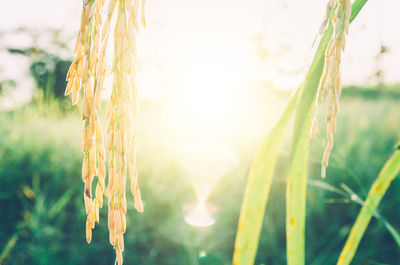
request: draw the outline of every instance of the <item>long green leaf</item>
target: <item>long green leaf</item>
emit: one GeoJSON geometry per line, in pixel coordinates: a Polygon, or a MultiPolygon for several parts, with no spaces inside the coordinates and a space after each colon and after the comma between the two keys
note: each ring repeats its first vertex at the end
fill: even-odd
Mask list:
{"type": "Polygon", "coordinates": [[[67,205],[71,198],[73,194],[73,190],[71,188],[65,192],[61,197],[51,208],[48,213],[48,216],[50,219],[53,218],[67,205]]]}
{"type": "Polygon", "coordinates": [[[296,110],[295,122],[290,162],[289,173],[287,178],[286,199],[286,234],[287,256],[287,264],[292,265],[303,265],[305,262],[305,224],[307,173],[307,164],[309,137],[310,122],[313,103],[323,70],[324,64],[324,55],[333,31],[333,27],[330,22],[326,31],[325,30],[318,47],[311,66],[304,82],[300,89],[301,96],[298,103],[296,110]]]}
{"type": "Polygon", "coordinates": [[[4,261],[11,251],[15,245],[19,237],[17,233],[15,233],[7,243],[4,248],[0,255],[0,265],[4,261]]]}
{"type": "Polygon", "coordinates": [[[354,3],[352,5],[352,10],[350,18],[350,22],[352,22],[358,14],[364,5],[365,5],[368,0],[362,0],[358,1],[354,1],[354,3]]]}
{"type": "MultiPolygon", "coordinates": [[[[345,200],[347,200],[351,202],[353,202],[362,206],[365,204],[365,201],[361,200],[357,194],[353,192],[350,193],[350,194],[332,185],[322,181],[316,180],[308,180],[307,183],[308,185],[316,187],[325,190],[338,194],[346,198],[345,200]],[[356,199],[352,198],[352,194],[356,196],[356,199]]],[[[373,214],[373,215],[377,220],[381,222],[392,236],[400,249],[400,233],[382,216],[375,210],[373,214]]]]}
{"type": "Polygon", "coordinates": [[[364,204],[353,226],[347,239],[344,247],[340,255],[337,265],[348,265],[351,261],[354,256],[358,246],[365,231],[374,213],[374,212],[391,183],[400,170],[400,150],[396,150],[392,157],[387,161],[370,189],[364,204]]]}
{"type": "Polygon", "coordinates": [[[270,189],[272,177],[276,162],[279,150],[281,146],[285,131],[296,105],[298,99],[299,89],[289,102],[284,112],[278,122],[264,139],[251,167],[249,174],[241,210],[236,238],[234,255],[233,256],[233,264],[238,265],[250,265],[254,263],[256,253],[264,215],[270,189]]]}
{"type": "Polygon", "coordinates": [[[287,259],[287,264],[302,265],[305,261],[305,223],[306,201],[307,173],[307,162],[309,146],[309,132],[311,121],[311,114],[306,122],[308,126],[303,126],[299,144],[292,156],[289,172],[287,179],[286,202],[286,225],[287,259]]]}

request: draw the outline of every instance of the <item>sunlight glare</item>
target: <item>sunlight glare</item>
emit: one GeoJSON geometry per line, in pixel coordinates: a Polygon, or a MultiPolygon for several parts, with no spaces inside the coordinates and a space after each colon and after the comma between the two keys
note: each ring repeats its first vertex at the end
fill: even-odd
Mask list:
{"type": "Polygon", "coordinates": [[[214,221],[206,207],[206,202],[208,197],[218,182],[220,178],[228,173],[238,166],[239,161],[235,154],[220,146],[203,144],[195,144],[184,147],[178,154],[178,159],[183,169],[188,173],[197,197],[198,202],[185,218],[185,221],[192,226],[201,227],[212,225],[214,221]]]}
{"type": "Polygon", "coordinates": [[[201,49],[189,49],[182,52],[180,62],[181,74],[178,81],[181,92],[178,101],[180,110],[179,113],[181,119],[182,125],[191,128],[210,128],[215,127],[227,129],[235,122],[238,115],[236,106],[239,102],[239,87],[243,80],[243,75],[235,64],[231,57],[232,52],[218,48],[201,45],[201,49]]]}

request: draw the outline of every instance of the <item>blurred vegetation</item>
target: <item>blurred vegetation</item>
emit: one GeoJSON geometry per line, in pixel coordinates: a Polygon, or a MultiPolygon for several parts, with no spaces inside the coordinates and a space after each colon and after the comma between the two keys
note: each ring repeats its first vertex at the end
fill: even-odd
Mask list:
{"type": "Polygon", "coordinates": [[[393,100],[399,100],[400,98],[400,84],[396,84],[390,85],[379,84],[379,85],[368,87],[350,86],[344,87],[341,97],[350,97],[348,98],[356,97],[366,99],[373,100],[377,98],[381,99],[386,98],[393,100]]]}
{"type": "Polygon", "coordinates": [[[35,86],[39,92],[34,100],[48,103],[56,99],[59,104],[60,102],[60,107],[64,109],[70,109],[70,104],[64,104],[67,99],[64,97],[64,93],[67,83],[65,77],[70,65],[72,61],[63,59],[57,55],[49,53],[44,50],[33,48],[21,49],[8,49],[8,52],[12,54],[20,54],[26,56],[30,59],[30,73],[35,81],[35,86]]]}
{"type": "MultiPolygon", "coordinates": [[[[20,109],[0,113],[0,174],[0,264],[113,264],[114,253],[108,242],[106,210],[102,208],[100,224],[96,226],[91,245],[86,244],[84,233],[85,217],[81,178],[80,123],[78,111],[64,112],[57,104],[45,105],[32,103],[20,109]]],[[[386,96],[381,93],[366,97],[354,88],[341,100],[341,109],[332,157],[326,180],[320,179],[320,159],[325,140],[323,124],[319,127],[319,135],[311,142],[310,177],[307,212],[307,264],[318,265],[327,265],[335,263],[351,225],[354,221],[360,206],[350,198],[353,192],[364,199],[369,188],[383,164],[390,155],[399,137],[399,97],[386,96]],[[342,192],[333,192],[332,187],[342,192]]],[[[146,211],[142,215],[135,212],[130,194],[124,258],[125,264],[231,264],[233,248],[246,174],[254,153],[250,152],[240,154],[242,163],[240,167],[228,176],[223,177],[209,200],[220,208],[214,215],[217,221],[215,225],[208,228],[192,228],[184,222],[182,206],[194,200],[194,195],[189,181],[174,159],[166,154],[154,164],[154,153],[141,149],[138,154],[140,178],[146,211]]],[[[284,202],[285,180],[290,142],[287,142],[280,156],[272,187],[256,260],[256,264],[282,264],[286,263],[285,240],[285,206],[284,202]]],[[[395,264],[400,258],[400,248],[381,221],[373,218],[352,264],[395,264]]],[[[400,212],[396,210],[400,201],[400,181],[396,178],[378,209],[382,217],[396,229],[400,231],[400,212]]]]}
{"type": "MultiPolygon", "coordinates": [[[[10,60],[19,56],[26,57],[28,65],[21,65],[21,72],[24,72],[24,68],[28,67],[30,76],[33,77],[34,82],[33,101],[40,104],[58,104],[60,109],[64,111],[72,109],[71,104],[67,104],[68,99],[64,98],[64,93],[67,82],[65,81],[66,74],[72,61],[64,56],[72,53],[68,44],[70,36],[66,36],[63,30],[49,28],[47,29],[27,28],[23,27],[8,31],[0,31],[0,51],[8,53],[10,60]],[[16,37],[24,39],[21,43],[14,43],[9,41],[16,37]]],[[[4,76],[4,65],[0,69],[0,98],[9,96],[18,88],[23,77],[13,76],[4,76]]],[[[16,98],[17,103],[20,99],[16,98]]]]}

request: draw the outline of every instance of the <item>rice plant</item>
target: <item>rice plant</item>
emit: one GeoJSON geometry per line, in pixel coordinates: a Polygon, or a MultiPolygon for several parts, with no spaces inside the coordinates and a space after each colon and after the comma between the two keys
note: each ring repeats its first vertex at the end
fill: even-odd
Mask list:
{"type": "MultiPolygon", "coordinates": [[[[350,1],[340,0],[333,0],[328,3],[326,18],[321,27],[322,35],[312,63],[305,79],[289,102],[280,119],[265,138],[252,165],[249,175],[240,215],[233,257],[233,263],[239,265],[248,265],[254,262],[261,230],[261,226],[267,202],[276,161],[286,128],[294,111],[295,119],[292,144],[286,188],[286,230],[287,264],[298,265],[305,264],[305,219],[307,174],[307,161],[309,145],[309,134],[315,137],[316,119],[312,121],[313,109],[312,102],[316,100],[316,106],[322,101],[323,95],[327,93],[328,108],[327,113],[327,137],[328,141],[322,161],[321,176],[325,177],[330,152],[333,146],[333,134],[335,130],[335,121],[338,110],[338,100],[341,88],[340,75],[340,57],[345,45],[345,36],[348,31],[348,26],[355,18],[367,1],[363,0],[356,0],[350,8],[350,1]]],[[[341,254],[337,263],[341,265],[350,263],[355,253],[362,236],[379,202],[393,179],[400,170],[399,152],[398,149],[385,165],[372,187],[341,254]]]]}
{"type": "Polygon", "coordinates": [[[79,97],[79,92],[83,89],[82,120],[82,150],[84,154],[82,166],[82,179],[85,185],[84,194],[85,207],[87,216],[86,225],[86,240],[90,243],[95,222],[99,222],[99,209],[103,204],[103,193],[108,199],[108,216],[109,238],[110,243],[115,249],[117,262],[121,265],[123,261],[124,240],[123,235],[126,229],[126,213],[127,209],[126,192],[126,179],[128,175],[131,182],[131,192],[135,199],[135,208],[141,213],[143,209],[138,185],[135,163],[135,135],[133,130],[135,117],[137,112],[137,90],[135,82],[136,44],[136,35],[139,29],[138,19],[145,26],[144,9],[144,1],[134,0],[123,0],[109,1],[106,17],[102,18],[104,10],[104,0],[84,0],[80,27],[75,47],[75,56],[67,75],[68,84],[64,95],[72,94],[72,104],[77,104],[79,97]],[[112,94],[107,106],[106,115],[107,124],[105,146],[103,134],[98,117],[100,109],[101,94],[107,73],[113,73],[112,94]],[[113,48],[113,62],[106,62],[106,51],[113,48]],[[108,186],[105,190],[106,170],[106,150],[108,154],[108,186]],[[92,194],[92,186],[95,176],[97,180],[94,198],[92,194]],[[113,32],[113,46],[108,44],[109,34],[113,32]],[[114,16],[116,20],[115,27],[111,28],[110,24],[114,16]]]}

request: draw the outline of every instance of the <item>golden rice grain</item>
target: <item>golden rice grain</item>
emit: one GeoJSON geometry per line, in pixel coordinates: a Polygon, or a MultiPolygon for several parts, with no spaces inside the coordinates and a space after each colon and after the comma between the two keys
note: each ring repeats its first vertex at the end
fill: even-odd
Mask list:
{"type": "Polygon", "coordinates": [[[110,0],[105,19],[102,18],[101,11],[104,6],[104,0],[84,1],[81,18],[81,23],[76,42],[74,52],[75,57],[68,71],[66,79],[68,83],[64,95],[72,94],[72,103],[76,105],[81,89],[83,94],[82,113],[82,150],[84,154],[82,166],[82,179],[84,183],[84,198],[86,214],[86,239],[90,243],[95,222],[99,222],[99,209],[103,204],[103,196],[105,192],[108,199],[108,217],[109,239],[116,251],[116,261],[121,265],[124,246],[123,235],[126,230],[126,216],[127,206],[125,193],[126,179],[128,174],[131,181],[131,191],[135,201],[135,208],[140,212],[144,211],[137,180],[137,174],[135,164],[135,137],[133,131],[134,118],[137,112],[137,94],[134,76],[136,57],[136,35],[139,29],[138,19],[144,27],[145,23],[144,10],[144,0],[110,0]],[[107,105],[106,116],[106,149],[104,146],[103,134],[97,117],[100,110],[101,93],[103,89],[105,76],[108,71],[105,57],[109,35],[112,30],[114,35],[114,42],[113,59],[111,65],[111,71],[114,75],[112,94],[107,105]],[[108,184],[105,190],[106,169],[105,165],[106,157],[105,150],[109,151],[108,166],[108,184]],[[110,29],[110,22],[115,12],[117,17],[115,28],[110,29]],[[94,199],[92,195],[92,186],[95,176],[97,180],[94,199]]]}
{"type": "Polygon", "coordinates": [[[313,140],[314,139],[316,135],[317,125],[317,121],[315,117],[314,117],[312,121],[310,132],[310,136],[313,140]]]}
{"type": "MultiPolygon", "coordinates": [[[[333,147],[333,134],[336,129],[336,117],[339,111],[339,98],[341,91],[341,83],[340,64],[342,52],[345,47],[345,37],[348,32],[349,20],[351,13],[351,0],[329,0],[327,8],[327,14],[323,24],[324,30],[327,28],[330,18],[332,19],[333,29],[333,33],[325,53],[325,60],[323,72],[319,85],[316,100],[316,114],[318,105],[322,102],[324,95],[327,94],[327,112],[326,116],[327,132],[327,144],[324,151],[322,162],[321,176],[325,179],[326,173],[326,169],[328,165],[330,153],[333,147]],[[331,16],[332,10],[336,5],[336,9],[334,11],[333,16],[331,16]]],[[[314,118],[310,134],[314,138],[316,131],[316,118],[314,118]]]]}

